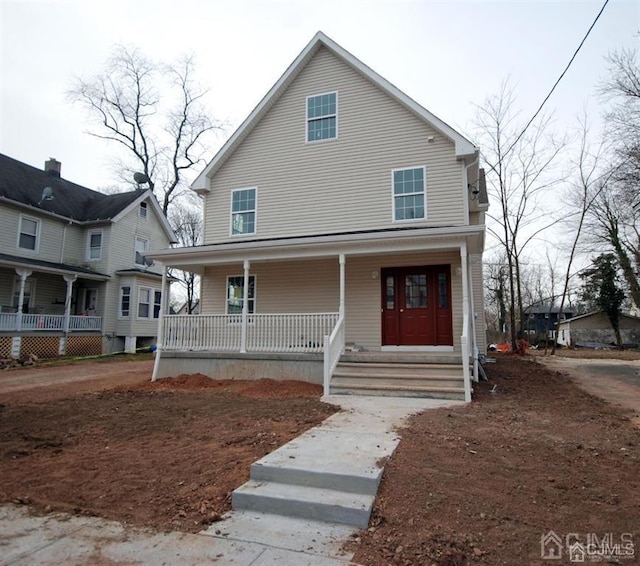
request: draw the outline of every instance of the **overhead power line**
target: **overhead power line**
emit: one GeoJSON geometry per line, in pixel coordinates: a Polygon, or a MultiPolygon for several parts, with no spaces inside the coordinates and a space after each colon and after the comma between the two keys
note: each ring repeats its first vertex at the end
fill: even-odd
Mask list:
{"type": "Polygon", "coordinates": [[[597,15],[563,71],[547,95],[544,99],[535,113],[513,143],[505,153],[504,156],[508,155],[522,137],[541,111],[544,106],[551,96],[554,91],[569,69],[580,50],[606,7],[610,0],[605,0],[605,1],[597,15]]]}

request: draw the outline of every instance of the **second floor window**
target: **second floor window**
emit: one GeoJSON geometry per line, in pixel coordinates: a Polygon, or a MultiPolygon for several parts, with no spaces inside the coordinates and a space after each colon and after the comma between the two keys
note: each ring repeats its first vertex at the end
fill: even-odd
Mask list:
{"type": "Polygon", "coordinates": [[[307,142],[313,142],[337,138],[337,93],[333,92],[307,97],[306,120],[307,118],[307,142]]]}
{"type": "Polygon", "coordinates": [[[18,247],[25,250],[38,251],[39,227],[39,220],[21,215],[20,219],[20,223],[18,243],[18,247]]]}
{"type": "Polygon", "coordinates": [[[392,171],[393,207],[394,211],[393,216],[394,221],[409,221],[425,218],[426,203],[425,196],[425,167],[418,167],[416,168],[398,169],[392,171]]]}
{"type": "Polygon", "coordinates": [[[93,231],[89,233],[88,242],[88,249],[87,258],[90,260],[97,260],[101,259],[102,245],[102,231],[100,230],[98,231],[93,231]]]}
{"type": "Polygon", "coordinates": [[[145,261],[144,254],[149,251],[149,240],[145,238],[140,237],[136,237],[135,242],[135,264],[141,266],[145,266],[145,261]]]}
{"type": "Polygon", "coordinates": [[[231,216],[231,235],[237,235],[254,234],[256,231],[256,222],[257,192],[257,188],[250,188],[248,189],[239,189],[232,191],[231,216]]]}

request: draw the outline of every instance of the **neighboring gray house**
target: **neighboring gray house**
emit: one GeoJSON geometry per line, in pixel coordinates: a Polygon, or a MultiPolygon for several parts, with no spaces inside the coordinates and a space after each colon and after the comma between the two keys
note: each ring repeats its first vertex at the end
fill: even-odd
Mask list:
{"type": "Polygon", "coordinates": [[[142,255],[166,248],[176,239],[151,190],[142,190],[106,195],[70,182],[61,177],[61,163],[49,158],[42,170],[0,154],[0,357],[17,356],[33,353],[41,357],[52,357],[62,354],[84,355],[135,349],[154,342],[161,302],[162,272],[142,255]]]}
{"type": "Polygon", "coordinates": [[[164,317],[154,377],[200,372],[215,377],[267,377],[304,379],[323,384],[326,391],[471,398],[470,375],[477,376],[477,354],[486,348],[482,272],[487,196],[477,147],[319,31],[191,186],[204,198],[204,245],[151,254],[166,265],[202,275],[200,315],[164,317]],[[405,371],[405,381],[392,381],[405,371]]]}
{"type": "MultiPolygon", "coordinates": [[[[602,310],[581,315],[559,323],[558,343],[567,347],[605,345],[616,346],[616,340],[614,331],[606,314],[602,310]]],[[[628,345],[640,345],[640,318],[622,313],[620,319],[620,331],[623,344],[628,345]]]]}

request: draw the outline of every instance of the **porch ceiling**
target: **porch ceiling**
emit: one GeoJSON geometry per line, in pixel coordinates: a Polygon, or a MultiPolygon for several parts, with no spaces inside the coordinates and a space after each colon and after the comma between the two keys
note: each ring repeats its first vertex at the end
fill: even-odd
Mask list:
{"type": "Polygon", "coordinates": [[[236,264],[247,260],[251,262],[311,258],[336,257],[341,253],[347,256],[360,255],[387,254],[420,251],[429,251],[458,250],[463,243],[467,243],[470,254],[482,249],[484,237],[484,226],[460,226],[462,227],[424,228],[404,230],[361,232],[357,233],[242,241],[167,250],[145,255],[167,266],[202,274],[205,266],[220,264],[236,264]]]}
{"type": "Polygon", "coordinates": [[[37,272],[57,274],[60,275],[76,275],[84,279],[103,281],[109,280],[110,276],[77,266],[61,263],[57,263],[9,255],[0,253],[0,267],[24,269],[30,269],[37,272]]]}

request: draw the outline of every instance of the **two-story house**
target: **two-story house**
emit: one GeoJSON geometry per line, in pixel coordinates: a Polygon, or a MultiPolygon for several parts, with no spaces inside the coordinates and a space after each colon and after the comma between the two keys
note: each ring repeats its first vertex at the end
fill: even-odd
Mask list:
{"type": "Polygon", "coordinates": [[[0,357],[34,354],[40,357],[54,357],[58,355],[84,355],[128,351],[154,343],[162,300],[162,271],[143,254],[167,248],[176,238],[151,191],[143,190],[107,195],[73,183],[61,177],[61,163],[53,159],[46,160],[44,169],[39,169],[0,154],[0,357]]]}
{"type": "Polygon", "coordinates": [[[477,352],[485,349],[482,266],[487,198],[477,147],[319,31],[202,172],[191,187],[204,198],[204,245],[150,254],[164,264],[199,273],[202,277],[199,316],[164,316],[154,378],[197,371],[214,377],[242,378],[263,377],[304,379],[324,384],[326,392],[438,396],[471,399],[470,375],[477,375],[477,352]]]}

